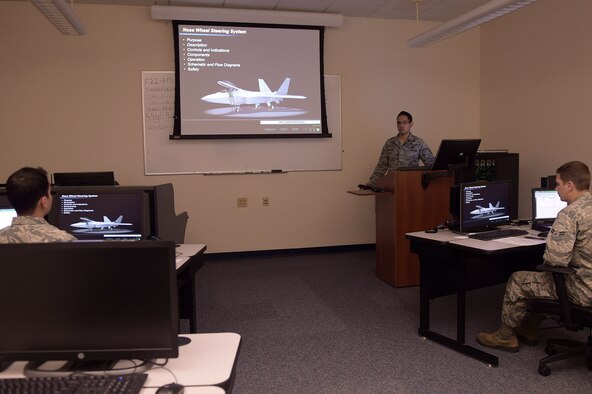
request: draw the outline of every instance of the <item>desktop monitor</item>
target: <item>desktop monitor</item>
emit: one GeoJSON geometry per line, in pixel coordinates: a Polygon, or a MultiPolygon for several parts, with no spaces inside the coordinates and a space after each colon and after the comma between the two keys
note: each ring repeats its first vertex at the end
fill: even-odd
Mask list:
{"type": "MultiPolygon", "coordinates": [[[[33,244],[0,244],[0,315],[2,319],[0,326],[0,361],[32,361],[38,364],[47,361],[59,360],[100,364],[99,370],[120,359],[136,359],[173,358],[178,356],[178,307],[175,262],[175,243],[168,241],[141,241],[137,242],[80,242],[33,244]]],[[[73,369],[89,367],[84,365],[71,365],[73,369]]]]}
{"type": "Polygon", "coordinates": [[[482,231],[495,228],[497,226],[510,223],[510,197],[511,181],[507,180],[499,181],[462,183],[460,186],[460,204],[459,211],[460,215],[459,222],[461,232],[466,233],[482,231]]]}
{"type": "Polygon", "coordinates": [[[481,141],[480,139],[445,139],[442,140],[436,155],[435,161],[432,166],[431,170],[447,170],[452,167],[461,168],[470,168],[474,167],[476,154],[481,141]]]}
{"type": "Polygon", "coordinates": [[[114,172],[80,172],[58,173],[53,173],[53,181],[56,186],[86,186],[109,185],[115,185],[114,172]]]}
{"type": "Polygon", "coordinates": [[[561,201],[558,192],[559,191],[539,188],[532,188],[532,218],[533,222],[553,222],[561,210],[567,206],[567,202],[561,201]]]}
{"type": "Polygon", "coordinates": [[[149,197],[145,190],[112,186],[114,187],[83,187],[59,188],[54,194],[54,205],[49,215],[49,222],[59,228],[71,234],[80,240],[123,240],[133,240],[146,239],[151,236],[149,197]]]}

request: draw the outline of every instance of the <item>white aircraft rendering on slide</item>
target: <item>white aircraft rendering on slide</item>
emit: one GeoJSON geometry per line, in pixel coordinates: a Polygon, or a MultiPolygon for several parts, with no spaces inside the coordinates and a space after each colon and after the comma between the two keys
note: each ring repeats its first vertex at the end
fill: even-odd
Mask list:
{"type": "Polygon", "coordinates": [[[273,111],[274,107],[285,99],[306,99],[306,96],[294,95],[288,95],[288,91],[290,82],[289,76],[283,82],[278,90],[273,93],[263,79],[258,79],[259,87],[259,91],[251,91],[242,89],[238,87],[231,82],[227,81],[217,81],[218,84],[226,89],[220,92],[210,94],[200,98],[204,101],[212,103],[221,104],[232,105],[237,113],[240,109],[240,106],[244,104],[254,104],[256,110],[262,104],[267,104],[273,111]]]}
{"type": "Polygon", "coordinates": [[[79,218],[83,221],[71,224],[72,227],[86,229],[90,231],[97,229],[101,230],[108,229],[110,230],[119,226],[130,226],[134,224],[130,223],[122,223],[123,215],[120,215],[115,221],[111,221],[107,216],[103,216],[103,221],[97,221],[93,220],[83,217],[79,218]]]}
{"type": "Polygon", "coordinates": [[[479,205],[476,206],[478,209],[471,211],[470,214],[477,215],[487,215],[496,213],[496,211],[502,209],[506,209],[503,207],[499,207],[500,203],[499,200],[495,206],[493,206],[490,202],[488,207],[483,207],[479,205]]]}

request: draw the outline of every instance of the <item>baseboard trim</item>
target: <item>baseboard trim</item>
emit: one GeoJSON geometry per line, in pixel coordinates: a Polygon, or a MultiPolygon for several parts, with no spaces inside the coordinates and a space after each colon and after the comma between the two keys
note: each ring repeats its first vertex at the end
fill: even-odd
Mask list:
{"type": "Polygon", "coordinates": [[[210,261],[241,258],[262,257],[278,256],[316,254],[325,253],[338,253],[360,251],[373,250],[377,249],[375,244],[357,244],[355,245],[345,245],[303,248],[285,249],[270,250],[248,251],[233,252],[207,253],[204,254],[206,261],[210,261]]]}

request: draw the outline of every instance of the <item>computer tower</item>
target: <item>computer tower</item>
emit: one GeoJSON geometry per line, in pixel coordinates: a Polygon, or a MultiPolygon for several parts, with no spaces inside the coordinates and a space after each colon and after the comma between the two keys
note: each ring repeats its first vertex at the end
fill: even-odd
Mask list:
{"type": "Polygon", "coordinates": [[[556,180],[556,176],[554,175],[550,175],[542,177],[541,178],[541,188],[548,189],[552,190],[556,188],[557,185],[556,180]]]}
{"type": "Polygon", "coordinates": [[[513,153],[493,151],[491,152],[478,152],[476,158],[476,180],[486,180],[490,181],[501,180],[511,180],[510,219],[518,219],[518,205],[519,183],[519,153],[513,153]]]}

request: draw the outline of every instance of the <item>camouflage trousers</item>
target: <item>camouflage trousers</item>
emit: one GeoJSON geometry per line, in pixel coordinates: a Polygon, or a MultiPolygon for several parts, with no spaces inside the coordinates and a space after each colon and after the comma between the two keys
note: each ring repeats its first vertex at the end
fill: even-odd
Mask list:
{"type": "Polygon", "coordinates": [[[513,273],[507,283],[502,308],[502,322],[512,328],[518,328],[527,316],[528,300],[532,298],[543,298],[556,299],[557,297],[552,275],[547,272],[518,271],[513,273]]]}

